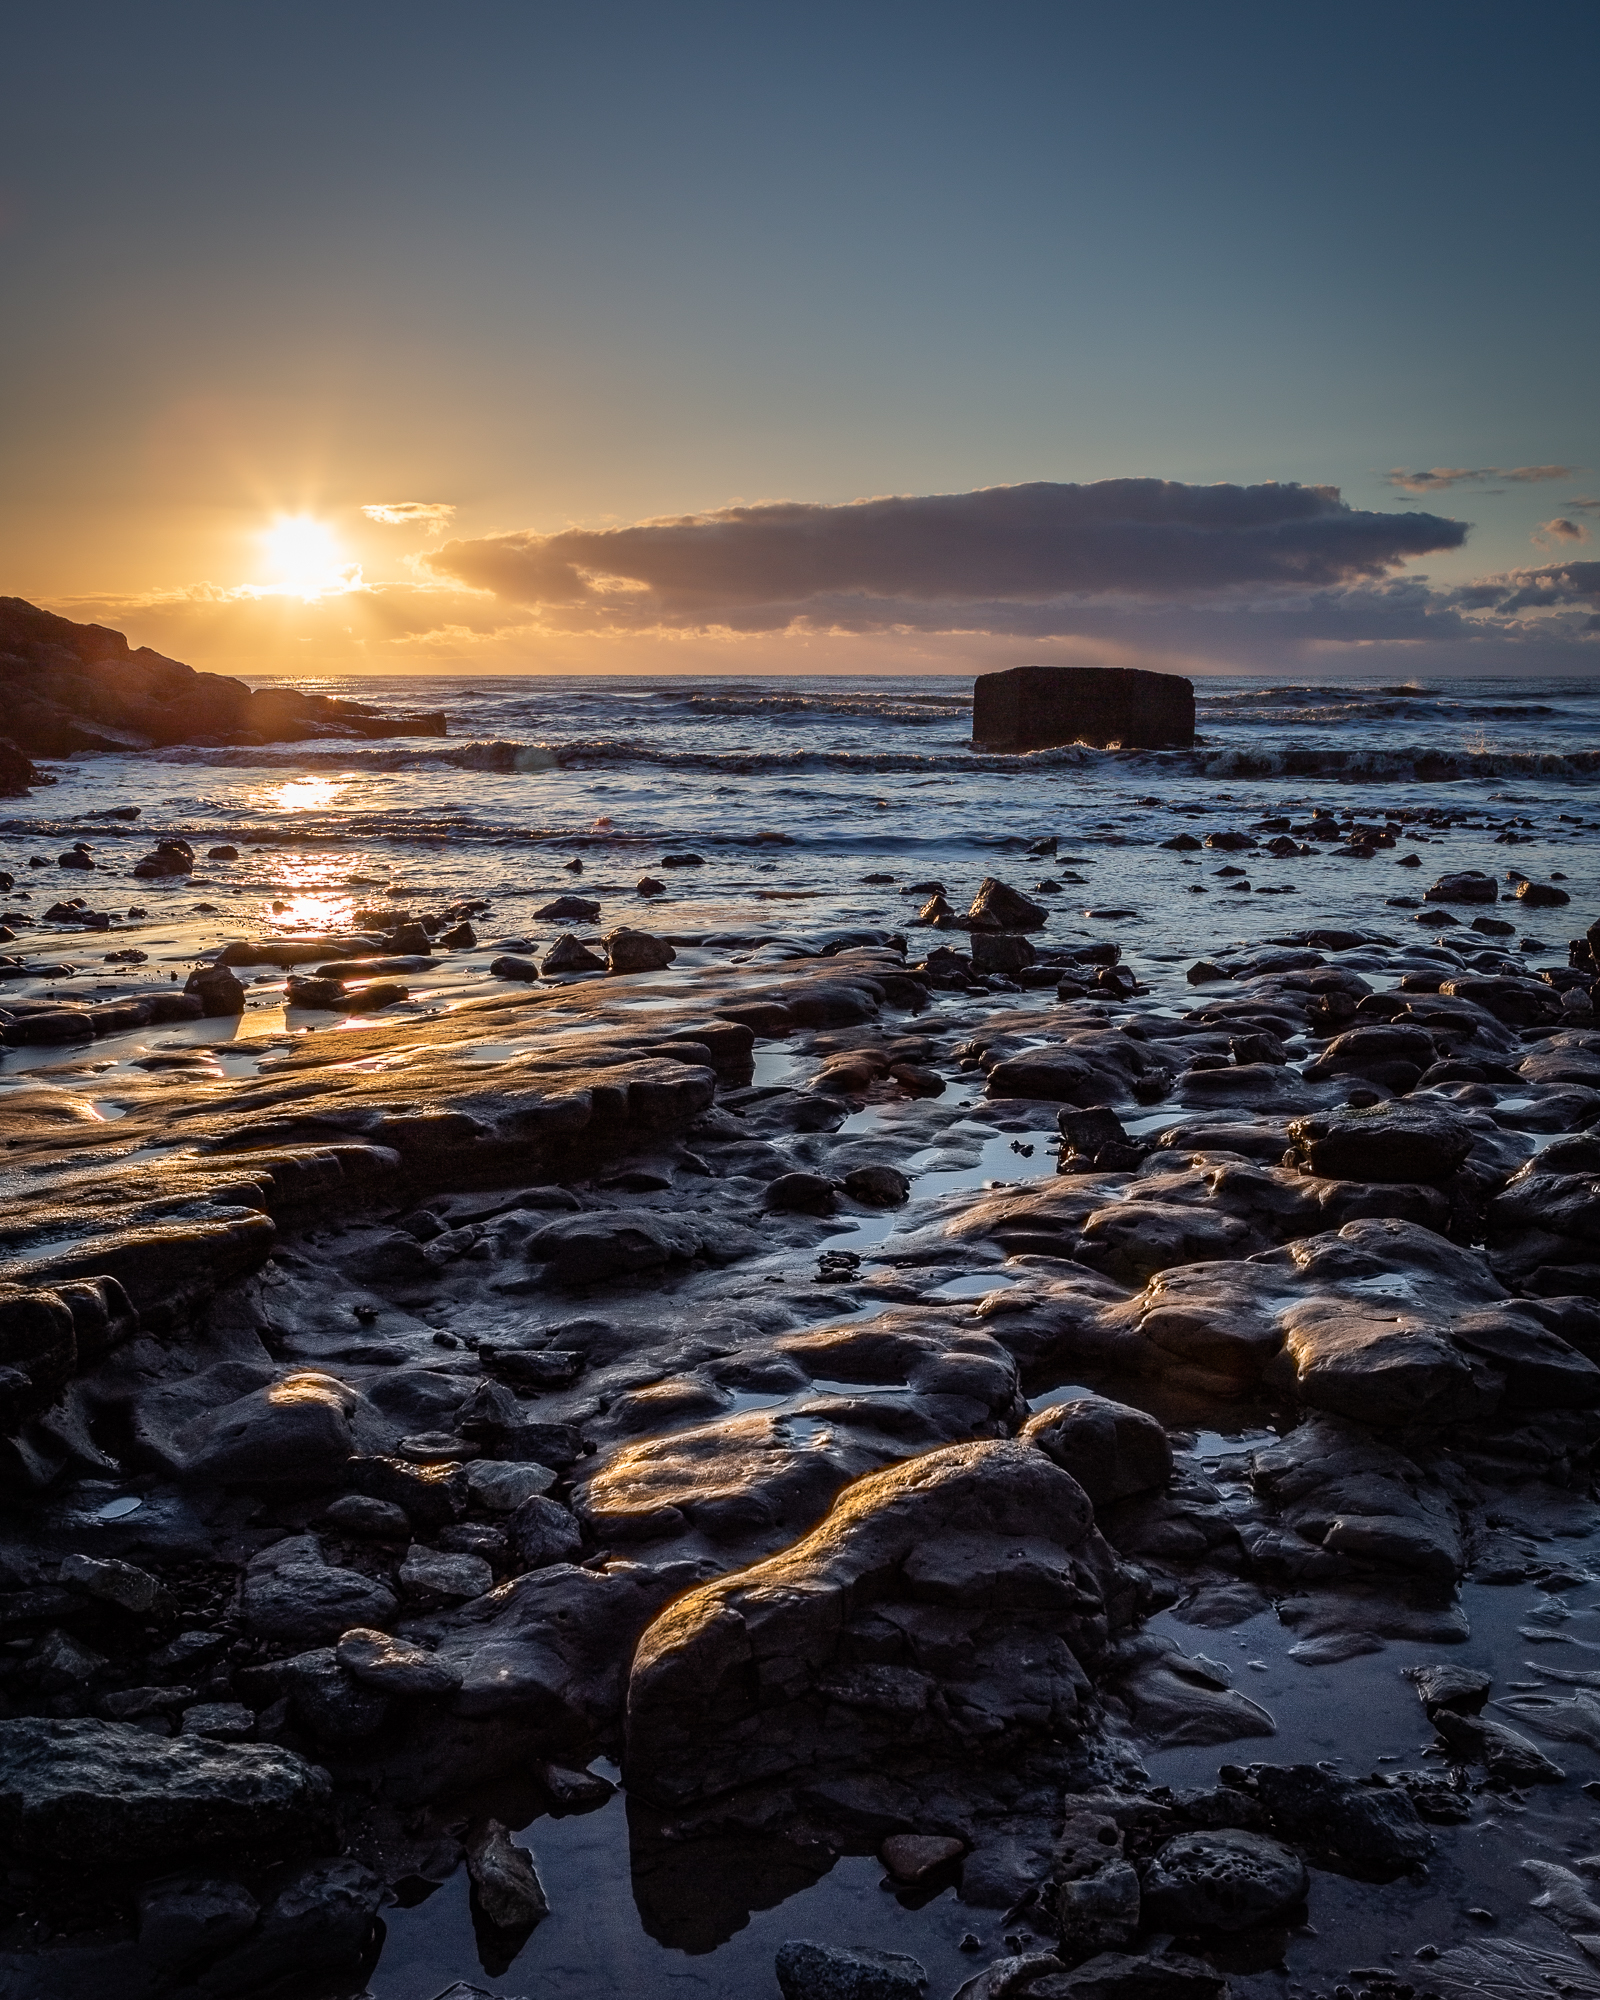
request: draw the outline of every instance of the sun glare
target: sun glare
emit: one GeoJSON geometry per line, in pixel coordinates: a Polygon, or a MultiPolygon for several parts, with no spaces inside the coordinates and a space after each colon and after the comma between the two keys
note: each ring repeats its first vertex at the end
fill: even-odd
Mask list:
{"type": "Polygon", "coordinates": [[[326,524],[308,516],[279,516],[261,537],[273,589],[287,595],[298,595],[308,600],[328,592],[349,588],[351,571],[334,533],[326,524]]]}

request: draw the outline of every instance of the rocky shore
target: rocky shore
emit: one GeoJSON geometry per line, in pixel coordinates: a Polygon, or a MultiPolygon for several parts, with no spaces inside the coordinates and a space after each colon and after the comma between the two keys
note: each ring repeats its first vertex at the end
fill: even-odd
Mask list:
{"type": "MultiPolygon", "coordinates": [[[[626,1809],[633,1896],[648,1934],[700,1953],[846,1856],[873,1856],[908,1912],[955,1892],[971,1932],[963,2000],[1219,2000],[1222,1994],[1600,1990],[1600,1889],[1585,1776],[1600,1750],[1593,1646],[1560,1628],[1584,1587],[1600,1412],[1600,925],[1573,941],[1569,965],[1534,977],[1471,912],[1513,885],[1455,873],[1425,891],[1448,926],[1289,932],[1183,968],[1150,964],[1133,940],[1049,944],[1046,908],[1002,881],[912,896],[903,931],[597,932],[593,902],[539,913],[569,932],[493,956],[494,991],[430,1013],[389,1013],[429,970],[477,952],[486,902],[406,910],[358,932],[235,939],[175,983],[94,999],[0,999],[7,1045],[103,1060],[153,1026],[240,1018],[263,976],[321,1025],[225,1064],[207,1042],[147,1048],[106,1082],[44,1068],[0,1094],[5,1157],[0,1304],[0,1840],[8,1865],[0,1986],[10,1999],[361,1993],[386,1920],[464,1872],[490,1986],[550,1910],[528,1821],[626,1809]],[[1411,1762],[1384,1765],[1273,1755],[1282,1718],[1201,1648],[1270,1626],[1349,1703],[1410,1664],[1411,1762]],[[1498,1936],[1462,1903],[1414,1938],[1385,1916],[1505,1825],[1522,1828],[1514,1911],[1540,1898],[1543,1946],[1498,1936]],[[1468,1601],[1485,1584],[1563,1607],[1521,1639],[1539,1658],[1486,1664],[1468,1601]],[[1383,1948],[1318,1954],[1318,1911],[1353,1884],[1383,1948]]],[[[814,1934],[783,1943],[772,1975],[787,2000],[919,2000],[932,1958],[814,1934]]]]}
{"type": "Polygon", "coordinates": [[[105,627],[66,620],[17,598],[0,598],[0,666],[8,691],[0,752],[0,796],[17,796],[44,779],[25,768],[29,759],[183,744],[237,746],[330,737],[445,736],[447,719],[440,713],[385,715],[367,705],[283,689],[252,690],[230,677],[198,671],[144,647],[131,650],[124,635],[105,627]]]}

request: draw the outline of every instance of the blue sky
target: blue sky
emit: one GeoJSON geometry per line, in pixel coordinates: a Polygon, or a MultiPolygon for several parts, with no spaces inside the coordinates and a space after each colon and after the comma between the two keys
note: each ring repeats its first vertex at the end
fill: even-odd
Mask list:
{"type": "Polygon", "coordinates": [[[0,585],[215,667],[975,669],[1031,657],[1415,671],[1586,671],[1597,659],[1599,472],[1596,6],[1142,6],[421,6],[60,6],[8,24],[12,97],[0,143],[0,453],[0,585]],[[727,508],[1137,480],[1335,487],[1355,513],[1469,524],[1432,538],[1395,526],[1393,555],[1360,574],[1244,577],[1223,547],[1215,583],[1033,578],[1019,596],[974,587],[953,610],[932,584],[897,597],[857,563],[753,622],[744,590],[684,603],[652,572],[590,589],[581,616],[513,581],[505,558],[576,530],[603,579],[609,529],[692,515],[720,542],[727,508]],[[1470,474],[1405,491],[1392,469],[1470,474]],[[360,510],[407,503],[439,510],[382,522],[360,510]]]}

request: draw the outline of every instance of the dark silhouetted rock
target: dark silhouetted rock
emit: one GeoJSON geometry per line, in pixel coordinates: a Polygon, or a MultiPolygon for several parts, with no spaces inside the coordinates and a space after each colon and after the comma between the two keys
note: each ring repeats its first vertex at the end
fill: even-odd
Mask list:
{"type": "Polygon", "coordinates": [[[779,1947],[775,1960],[776,1977],[784,2000],[920,2000],[928,1978],[920,1962],[908,1955],[863,1947],[830,1945],[806,1940],[791,1940],[779,1947]]]}
{"type": "Polygon", "coordinates": [[[1173,1452],[1162,1423],[1144,1412],[1106,1398],[1085,1397],[1042,1411],[1028,1422],[1021,1434],[1077,1480],[1098,1509],[1116,1501],[1165,1486],[1173,1473],[1173,1452]]]}
{"type": "Polygon", "coordinates": [[[1439,1183],[1447,1180],[1465,1163],[1476,1134],[1461,1115],[1444,1105],[1411,1101],[1318,1113],[1292,1121],[1289,1128],[1293,1159],[1307,1172],[1324,1178],[1387,1183],[1439,1183]]]}
{"type": "MultiPolygon", "coordinates": [[[[975,933],[984,932],[1016,933],[1042,928],[1048,920],[1049,911],[994,877],[986,877],[974,896],[965,920],[965,926],[975,933]]],[[[975,936],[973,963],[977,965],[975,936]]]]}
{"type": "Polygon", "coordinates": [[[1188,747],[1194,742],[1194,690],[1186,677],[1136,669],[1027,666],[976,677],[974,687],[973,748],[999,752],[1022,752],[1077,743],[1128,748],[1188,747]]]}
{"type": "Polygon", "coordinates": [[[598,919],[600,911],[600,902],[571,895],[562,895],[534,912],[535,921],[577,921],[592,922],[598,919]]]}
{"type": "Polygon", "coordinates": [[[242,1015],[245,1009],[245,987],[230,968],[221,964],[198,968],[189,976],[184,991],[200,997],[206,1018],[223,1018],[242,1015]]]}
{"type": "Polygon", "coordinates": [[[136,863],[132,871],[134,878],[144,880],[165,880],[186,878],[192,874],[194,865],[193,849],[188,842],[178,839],[163,839],[147,854],[136,863]]]}
{"type": "Polygon", "coordinates": [[[608,956],[607,971],[612,974],[622,974],[662,970],[676,959],[675,948],[662,937],[625,928],[608,934],[605,940],[608,956]]]}
{"type": "Polygon", "coordinates": [[[1475,870],[1451,872],[1442,876],[1424,891],[1424,901],[1431,903],[1492,904],[1498,901],[1498,886],[1494,877],[1475,870]]]}
{"type": "Polygon", "coordinates": [[[181,743],[288,741],[324,736],[446,735],[442,713],[387,716],[366,705],[280,688],[254,691],[230,677],[200,672],[145,648],[130,650],[124,635],[98,625],[73,623],[16,598],[0,598],[0,665],[7,689],[6,724],[11,741],[26,755],[59,757],[92,750],[123,751],[181,743]]]}
{"type": "Polygon", "coordinates": [[[1159,1928],[1183,1935],[1198,1931],[1244,1929],[1288,1912],[1304,1898],[1309,1883],[1306,1868],[1296,1853],[1279,1842],[1249,1831],[1225,1828],[1181,1835],[1167,1842],[1148,1867],[1143,1886],[1145,1918],[1159,1928]]]}
{"type": "Polygon", "coordinates": [[[604,973],[607,969],[607,961],[590,950],[569,932],[560,937],[539,963],[538,970],[545,975],[573,973],[604,973]]]}

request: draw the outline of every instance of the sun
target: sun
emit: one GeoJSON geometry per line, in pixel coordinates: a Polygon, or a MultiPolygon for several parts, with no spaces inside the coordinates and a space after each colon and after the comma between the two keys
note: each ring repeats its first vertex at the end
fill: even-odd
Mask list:
{"type": "Polygon", "coordinates": [[[350,567],[343,559],[343,552],[330,526],[307,515],[277,517],[260,538],[272,579],[273,591],[310,600],[325,593],[346,589],[350,584],[350,567]]]}

